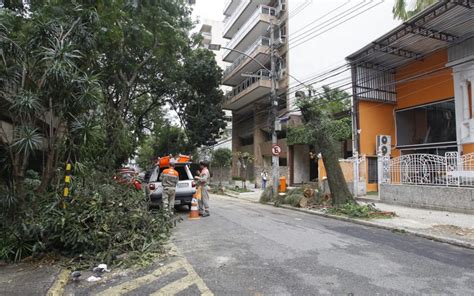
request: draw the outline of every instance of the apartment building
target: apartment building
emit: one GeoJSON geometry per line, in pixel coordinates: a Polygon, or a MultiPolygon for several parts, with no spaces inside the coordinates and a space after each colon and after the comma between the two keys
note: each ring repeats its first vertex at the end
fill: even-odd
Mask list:
{"type": "MultiPolygon", "coordinates": [[[[264,169],[271,170],[271,134],[273,122],[271,118],[271,103],[270,99],[271,81],[270,73],[271,63],[271,44],[270,27],[273,26],[275,44],[275,61],[278,73],[277,82],[278,105],[279,115],[284,114],[287,109],[286,91],[288,86],[287,61],[286,21],[288,14],[285,0],[227,0],[224,9],[225,20],[222,35],[228,41],[222,54],[222,59],[229,64],[224,71],[222,84],[232,88],[227,92],[223,107],[232,111],[232,151],[248,152],[255,158],[250,165],[250,180],[264,169]]],[[[278,134],[278,143],[282,149],[280,156],[280,174],[288,177],[288,170],[287,165],[288,153],[285,130],[280,130],[278,134]]],[[[232,168],[232,176],[241,176],[241,171],[237,160],[234,156],[232,168]]]]}

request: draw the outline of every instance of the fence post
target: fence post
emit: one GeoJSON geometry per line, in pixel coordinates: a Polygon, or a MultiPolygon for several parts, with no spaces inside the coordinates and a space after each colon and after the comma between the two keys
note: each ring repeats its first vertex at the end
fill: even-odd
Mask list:
{"type": "Polygon", "coordinates": [[[445,153],[446,171],[446,186],[453,185],[460,186],[460,181],[461,177],[460,175],[460,171],[462,171],[462,161],[459,156],[459,152],[447,152],[445,153]]]}
{"type": "Polygon", "coordinates": [[[353,175],[354,197],[356,197],[358,196],[358,192],[359,170],[359,164],[358,162],[359,156],[357,151],[355,151],[354,154],[354,170],[353,175]]]}

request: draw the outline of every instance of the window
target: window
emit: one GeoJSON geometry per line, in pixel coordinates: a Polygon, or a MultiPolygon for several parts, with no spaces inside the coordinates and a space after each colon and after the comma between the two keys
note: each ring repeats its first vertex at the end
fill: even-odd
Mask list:
{"type": "Polygon", "coordinates": [[[397,143],[397,147],[435,144],[456,142],[456,134],[455,105],[454,100],[450,100],[441,102],[398,111],[396,113],[397,143]]]}
{"type": "Polygon", "coordinates": [[[279,166],[287,166],[287,158],[279,158],[279,166]]]}
{"type": "Polygon", "coordinates": [[[368,183],[371,184],[377,184],[378,182],[378,161],[376,157],[367,157],[368,165],[368,183]]]}
{"type": "Polygon", "coordinates": [[[241,145],[244,146],[255,144],[254,143],[253,135],[252,137],[246,138],[241,138],[241,145]]]}

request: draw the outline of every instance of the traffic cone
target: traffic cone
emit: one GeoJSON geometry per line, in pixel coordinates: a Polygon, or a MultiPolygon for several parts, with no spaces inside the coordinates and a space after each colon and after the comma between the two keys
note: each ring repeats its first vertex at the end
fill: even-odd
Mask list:
{"type": "Polygon", "coordinates": [[[193,198],[191,202],[191,208],[188,219],[191,220],[196,220],[200,219],[198,205],[197,199],[195,198],[193,198]]]}

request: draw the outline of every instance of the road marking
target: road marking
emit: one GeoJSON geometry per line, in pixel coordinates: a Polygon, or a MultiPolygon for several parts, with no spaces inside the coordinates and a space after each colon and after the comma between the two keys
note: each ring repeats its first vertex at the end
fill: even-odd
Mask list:
{"type": "Polygon", "coordinates": [[[101,296],[107,296],[122,295],[127,293],[142,286],[150,283],[156,280],[160,277],[171,273],[183,267],[183,263],[181,259],[172,263],[159,268],[155,270],[150,274],[140,277],[134,279],[121,284],[116,286],[111,287],[97,294],[101,296]]]}
{"type": "Polygon", "coordinates": [[[67,284],[70,271],[66,269],[62,269],[64,270],[61,270],[53,284],[46,294],[48,296],[59,296],[63,295],[65,287],[67,284]]]}
{"type": "Polygon", "coordinates": [[[171,263],[161,267],[153,271],[149,274],[139,277],[115,286],[109,288],[97,294],[99,296],[108,296],[123,295],[143,286],[151,283],[159,278],[170,274],[182,268],[187,272],[186,276],[180,279],[170,283],[150,295],[174,295],[184,290],[193,285],[197,286],[201,294],[205,296],[212,296],[214,295],[184,256],[179,252],[174,244],[169,243],[167,246],[170,255],[177,257],[177,260],[171,263]]]}
{"type": "Polygon", "coordinates": [[[188,275],[182,279],[169,284],[152,294],[150,294],[154,296],[161,295],[174,295],[181,291],[186,289],[194,284],[196,284],[198,288],[202,295],[207,296],[212,296],[214,295],[202,279],[197,273],[192,266],[183,255],[179,252],[177,248],[174,244],[170,243],[171,250],[180,258],[184,268],[187,271],[188,275]]]}

